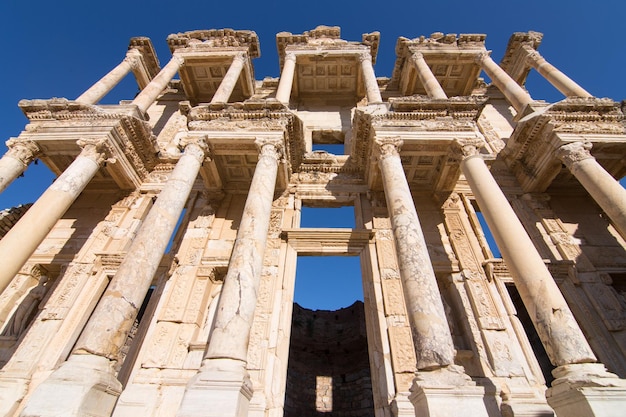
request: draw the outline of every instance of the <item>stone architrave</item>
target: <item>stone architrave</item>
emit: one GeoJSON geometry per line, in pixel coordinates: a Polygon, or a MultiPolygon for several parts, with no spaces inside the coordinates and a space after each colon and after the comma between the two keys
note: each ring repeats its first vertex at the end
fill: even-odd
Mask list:
{"type": "Polygon", "coordinates": [[[7,140],[6,144],[9,149],[0,160],[0,193],[6,189],[11,183],[23,173],[31,162],[39,155],[40,151],[39,147],[35,142],[20,140],[14,138],[7,140]]]}
{"type": "Polygon", "coordinates": [[[214,325],[206,354],[199,371],[188,384],[177,417],[203,416],[214,417],[246,417],[253,390],[246,366],[250,333],[256,305],[270,220],[271,210],[278,169],[278,164],[282,154],[282,140],[257,140],[260,151],[259,157],[252,180],[219,301],[214,325]],[[209,408],[206,407],[207,402],[213,405],[209,408]]]}
{"type": "Polygon", "coordinates": [[[125,57],[120,64],[119,64],[92,86],[78,97],[75,101],[86,104],[96,104],[110,91],[132,70],[138,66],[138,60],[142,59],[140,52],[135,49],[130,49],[125,57]]]}
{"type": "Polygon", "coordinates": [[[286,53],[284,63],[276,93],[276,99],[282,103],[287,105],[290,100],[291,92],[294,78],[297,59],[296,55],[293,53],[286,53]]]}
{"type": "Polygon", "coordinates": [[[551,64],[538,52],[528,45],[525,45],[523,48],[526,53],[527,61],[534,68],[549,82],[562,93],[567,97],[592,97],[592,95],[567,76],[551,64]]]}
{"type": "Polygon", "coordinates": [[[426,62],[422,53],[416,52],[411,55],[411,62],[414,66],[417,72],[419,78],[426,91],[429,98],[436,99],[446,99],[448,98],[446,94],[426,62]]]}
{"type": "Polygon", "coordinates": [[[562,146],[557,150],[556,155],[566,166],[570,171],[604,211],[612,221],[615,227],[624,239],[626,239],[626,191],[597,161],[590,153],[592,147],[591,143],[573,142],[562,146]]]}
{"type": "Polygon", "coordinates": [[[365,85],[367,99],[369,104],[378,104],[383,102],[382,97],[378,85],[373,67],[371,54],[368,52],[364,52],[359,54],[359,58],[363,75],[364,87],[365,85]]]}
{"type": "Polygon", "coordinates": [[[21,416],[109,416],[123,387],[115,377],[114,364],[119,359],[120,350],[124,344],[151,283],[203,162],[207,154],[207,146],[203,138],[184,142],[184,152],[139,230],[118,270],[114,276],[80,336],[69,359],[35,390],[21,416]],[[59,392],[63,393],[63,398],[59,399],[59,392]]]}
{"type": "Polygon", "coordinates": [[[79,140],[78,144],[83,148],[81,152],[72,163],[41,196],[11,229],[0,242],[0,259],[3,259],[3,265],[0,271],[0,291],[3,291],[54,226],[76,199],[94,176],[106,158],[107,148],[104,140],[79,140]]]}
{"type": "Polygon", "coordinates": [[[518,113],[522,112],[527,105],[533,102],[533,100],[529,94],[519,85],[491,58],[488,52],[484,52],[476,55],[476,60],[491,80],[513,106],[518,113]]]}
{"type": "Polygon", "coordinates": [[[233,58],[233,60],[227,72],[221,82],[210,103],[227,103],[236,85],[246,60],[246,53],[238,53],[233,58]]]}

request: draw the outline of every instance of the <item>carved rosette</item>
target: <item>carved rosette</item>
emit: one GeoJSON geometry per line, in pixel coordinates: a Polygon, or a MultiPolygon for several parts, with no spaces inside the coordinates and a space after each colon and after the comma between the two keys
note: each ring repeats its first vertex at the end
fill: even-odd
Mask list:
{"type": "Polygon", "coordinates": [[[29,164],[42,152],[39,147],[35,142],[28,140],[20,140],[16,138],[12,138],[6,141],[6,145],[9,149],[6,154],[7,155],[22,162],[25,166],[29,164]]]}
{"type": "Polygon", "coordinates": [[[568,168],[571,168],[574,164],[582,161],[586,159],[595,158],[591,155],[590,151],[592,147],[592,144],[588,142],[575,142],[564,145],[557,149],[556,153],[556,157],[560,159],[568,168]]]}

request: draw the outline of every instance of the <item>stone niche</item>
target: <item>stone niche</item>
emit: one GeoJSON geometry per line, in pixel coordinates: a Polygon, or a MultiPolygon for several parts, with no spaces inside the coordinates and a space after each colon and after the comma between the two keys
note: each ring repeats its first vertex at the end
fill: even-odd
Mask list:
{"type": "Polygon", "coordinates": [[[334,311],[305,309],[294,303],[288,367],[284,417],[292,417],[323,416],[328,417],[374,417],[374,411],[363,302],[357,301],[351,306],[334,311]]]}

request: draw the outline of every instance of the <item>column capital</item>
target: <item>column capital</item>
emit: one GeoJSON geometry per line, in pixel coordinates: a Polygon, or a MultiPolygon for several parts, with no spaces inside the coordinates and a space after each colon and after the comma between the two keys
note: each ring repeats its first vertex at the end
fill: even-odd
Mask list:
{"type": "Polygon", "coordinates": [[[364,51],[358,54],[359,63],[360,62],[368,61],[372,62],[372,57],[370,52],[368,51],[364,51]]]}
{"type": "Polygon", "coordinates": [[[180,150],[188,154],[193,154],[201,161],[206,159],[211,160],[211,149],[206,135],[201,136],[188,136],[181,138],[179,145],[180,150]]]}
{"type": "Polygon", "coordinates": [[[482,51],[477,53],[474,59],[477,64],[481,64],[487,59],[491,59],[490,54],[491,56],[491,51],[482,51]]]}
{"type": "Polygon", "coordinates": [[[41,153],[41,149],[39,147],[34,141],[28,140],[22,140],[15,138],[11,138],[5,142],[5,143],[8,148],[8,150],[6,154],[20,161],[25,165],[27,165],[41,153]]]}
{"type": "Polygon", "coordinates": [[[294,61],[294,63],[297,59],[297,55],[293,52],[287,52],[285,55],[284,60],[287,61],[294,61]]]}
{"type": "Polygon", "coordinates": [[[484,142],[480,139],[476,138],[470,139],[461,139],[455,138],[451,149],[452,157],[456,159],[457,158],[461,161],[470,157],[479,155],[479,149],[484,146],[484,142]]]}
{"type": "Polygon", "coordinates": [[[546,61],[544,57],[537,51],[529,45],[524,45],[522,48],[523,50],[526,54],[526,59],[530,61],[531,65],[534,66],[546,61]]]}
{"type": "Polygon", "coordinates": [[[590,142],[571,142],[573,143],[566,144],[558,148],[556,152],[556,157],[558,158],[569,168],[574,164],[583,160],[588,159],[595,159],[590,152],[592,145],[590,142]]]}
{"type": "Polygon", "coordinates": [[[130,66],[132,70],[136,70],[141,67],[141,62],[143,59],[141,52],[136,49],[132,49],[128,50],[125,57],[123,61],[127,62],[130,66]]]}
{"type": "Polygon", "coordinates": [[[259,150],[259,156],[268,156],[278,160],[282,159],[284,156],[284,146],[282,140],[273,138],[258,138],[255,140],[255,144],[259,150]]]}
{"type": "Polygon", "coordinates": [[[235,54],[233,58],[233,61],[239,61],[242,63],[244,63],[246,61],[247,57],[247,53],[243,51],[240,51],[235,54]]]}
{"type": "Polygon", "coordinates": [[[83,149],[82,150],[79,156],[87,157],[87,158],[91,159],[99,165],[103,164],[106,161],[114,162],[114,159],[110,158],[111,154],[111,150],[105,139],[92,139],[90,138],[84,139],[85,138],[77,140],[76,144],[83,149]],[[111,160],[107,160],[108,157],[111,160]]]}
{"type": "Polygon", "coordinates": [[[377,146],[376,149],[378,152],[378,159],[382,159],[387,157],[396,155],[400,156],[400,151],[403,144],[403,140],[399,137],[387,137],[385,138],[376,138],[375,142],[377,146]]]}
{"type": "Polygon", "coordinates": [[[422,52],[417,51],[413,51],[411,54],[411,58],[416,59],[424,59],[424,56],[422,52]]]}

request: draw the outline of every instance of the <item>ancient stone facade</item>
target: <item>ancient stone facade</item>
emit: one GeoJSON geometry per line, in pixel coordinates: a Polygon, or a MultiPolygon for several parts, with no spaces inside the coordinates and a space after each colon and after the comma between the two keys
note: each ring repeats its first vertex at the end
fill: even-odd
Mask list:
{"type": "Polygon", "coordinates": [[[255,80],[252,61],[261,53],[255,32],[224,29],[171,34],[167,40],[173,57],[161,68],[149,38],[133,38],[123,61],[76,99],[23,100],[18,104],[30,121],[22,133],[8,141],[9,150],[0,160],[0,191],[36,160],[41,160],[59,177],[32,206],[0,212],[3,237],[0,241],[0,416],[238,416],[273,417],[299,415],[360,416],[622,416],[626,403],[626,192],[617,181],[626,174],[626,122],[618,102],[594,97],[537,53],[543,35],[535,32],[513,34],[501,64],[490,59],[483,34],[443,34],[397,39],[395,70],[388,79],[374,73],[380,34],[365,33],[360,41],[342,40],[338,27],[319,27],[303,34],[277,33],[281,77],[255,80]],[[365,302],[337,312],[307,312],[293,304],[297,257],[317,255],[359,256],[365,302]],[[355,228],[302,228],[300,215],[303,207],[354,207],[355,228]],[[533,100],[524,83],[530,70],[536,70],[566,96],[556,104],[533,100]],[[118,105],[98,105],[99,99],[132,71],[142,92],[118,105]],[[319,151],[321,144],[338,144],[343,152],[319,151]],[[502,255],[496,257],[491,234],[502,255]]]}

